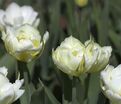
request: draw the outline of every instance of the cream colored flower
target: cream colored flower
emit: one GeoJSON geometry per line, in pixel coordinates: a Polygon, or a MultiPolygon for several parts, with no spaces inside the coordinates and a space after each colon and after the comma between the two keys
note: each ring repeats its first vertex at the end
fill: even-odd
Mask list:
{"type": "Polygon", "coordinates": [[[104,93],[109,99],[111,103],[112,104],[121,104],[121,64],[115,68],[111,65],[109,65],[105,68],[106,69],[102,71],[101,74],[100,79],[101,77],[101,87],[104,93]]]}
{"type": "Polygon", "coordinates": [[[11,55],[15,57],[19,60],[21,61],[28,62],[37,57],[42,51],[46,42],[47,41],[49,36],[48,32],[46,32],[43,38],[41,36],[39,32],[36,28],[38,27],[39,23],[40,20],[37,17],[38,13],[34,11],[32,7],[28,6],[23,6],[21,7],[15,3],[11,3],[7,8],[5,11],[1,10],[0,11],[0,28],[2,32],[2,40],[4,41],[5,45],[5,46],[7,50],[11,55]]]}
{"type": "Polygon", "coordinates": [[[83,73],[90,73],[99,71],[104,68],[105,68],[109,61],[109,59],[111,55],[112,48],[109,46],[102,47],[98,45],[98,44],[91,40],[86,41],[84,45],[78,40],[71,36],[68,38],[66,38],[56,50],[52,52],[52,57],[54,62],[59,69],[68,74],[74,76],[78,76],[83,73]]]}
{"type": "Polygon", "coordinates": [[[75,0],[75,2],[78,6],[83,7],[87,5],[88,4],[88,0],[75,0]]]}
{"type": "Polygon", "coordinates": [[[22,80],[24,79],[20,80],[16,80],[14,84],[13,82],[13,84],[9,82],[8,78],[6,77],[7,73],[7,68],[3,67],[0,67],[0,104],[11,104],[21,96],[22,96],[22,95],[24,92],[25,91],[19,88],[22,86],[22,85],[24,81],[22,80]]]}
{"type": "Polygon", "coordinates": [[[2,30],[4,26],[5,27],[7,25],[11,26],[16,27],[26,24],[33,25],[31,26],[37,27],[39,25],[39,21],[41,21],[37,18],[38,14],[36,11],[35,12],[31,6],[23,6],[21,7],[15,3],[11,3],[7,8],[4,12],[4,10],[0,10],[0,27],[2,30]]]}
{"type": "Polygon", "coordinates": [[[7,27],[6,28],[6,32],[3,32],[2,34],[2,38],[4,42],[5,46],[7,50],[11,55],[15,57],[19,60],[21,61],[28,62],[35,58],[39,55],[40,55],[49,36],[48,32],[45,33],[43,37],[43,39],[41,36],[38,30],[33,27],[30,25],[24,25],[22,26],[17,28],[7,27]]]}
{"type": "Polygon", "coordinates": [[[86,50],[84,56],[85,54],[85,67],[88,73],[89,72],[96,72],[101,70],[105,68],[107,65],[109,61],[110,55],[111,57],[112,48],[110,46],[106,46],[102,47],[98,44],[91,40],[89,40],[85,42],[85,46],[86,50]]]}
{"type": "Polygon", "coordinates": [[[68,74],[74,76],[78,76],[82,73],[84,69],[83,70],[84,62],[84,55],[85,49],[83,44],[78,40],[71,36],[67,38],[61,43],[61,45],[54,51],[53,49],[52,56],[53,60],[55,64],[56,64],[59,69],[68,74]]]}

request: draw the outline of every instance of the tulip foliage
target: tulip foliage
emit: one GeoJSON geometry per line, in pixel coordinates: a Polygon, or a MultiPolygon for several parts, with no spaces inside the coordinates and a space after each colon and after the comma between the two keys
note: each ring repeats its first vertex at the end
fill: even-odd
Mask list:
{"type": "Polygon", "coordinates": [[[1,35],[0,46],[0,104],[121,104],[121,35],[121,0],[54,0],[0,0],[0,37],[1,35]]]}

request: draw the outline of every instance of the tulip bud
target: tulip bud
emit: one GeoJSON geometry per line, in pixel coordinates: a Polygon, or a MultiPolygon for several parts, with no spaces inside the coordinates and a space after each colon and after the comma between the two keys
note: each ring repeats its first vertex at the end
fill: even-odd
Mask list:
{"type": "Polygon", "coordinates": [[[6,9],[5,11],[1,10],[0,11],[0,27],[2,30],[4,26],[5,27],[7,25],[14,27],[16,27],[26,24],[32,25],[34,27],[38,27],[40,19],[37,18],[38,14],[36,11],[35,12],[31,6],[23,6],[21,7],[15,3],[11,3],[6,9]]]}
{"type": "Polygon", "coordinates": [[[100,79],[101,77],[101,87],[105,95],[110,100],[111,104],[121,104],[121,64],[115,68],[111,65],[109,65],[105,68],[106,69],[102,71],[101,74],[100,79]]]}
{"type": "Polygon", "coordinates": [[[19,88],[22,86],[22,85],[24,81],[22,80],[24,79],[20,80],[16,80],[14,84],[13,82],[13,84],[9,82],[8,78],[6,77],[7,73],[7,68],[3,67],[0,67],[0,104],[11,104],[21,96],[22,96],[22,95],[24,92],[25,91],[19,88]]]}
{"type": "Polygon", "coordinates": [[[85,49],[83,44],[78,40],[71,36],[67,38],[61,43],[61,45],[54,51],[53,49],[52,56],[53,60],[56,66],[61,70],[67,74],[74,76],[78,76],[83,72],[84,60],[84,53],[85,49]]]}
{"type": "Polygon", "coordinates": [[[33,27],[29,25],[24,25],[18,28],[6,27],[6,32],[3,32],[2,34],[2,38],[5,44],[5,46],[7,50],[11,55],[15,57],[19,60],[24,62],[28,62],[34,59],[35,58],[39,55],[40,55],[43,50],[45,44],[48,39],[49,36],[48,32],[45,33],[43,39],[41,36],[38,30],[33,27]]]}
{"type": "Polygon", "coordinates": [[[106,46],[102,47],[98,45],[98,44],[91,40],[89,40],[85,42],[85,49],[86,47],[85,55],[85,67],[88,73],[89,72],[96,72],[101,70],[105,68],[107,65],[109,61],[110,55],[111,57],[112,48],[110,46],[106,46]]]}
{"type": "Polygon", "coordinates": [[[83,7],[87,5],[88,4],[88,0],[75,0],[75,2],[79,7],[83,7]]]}

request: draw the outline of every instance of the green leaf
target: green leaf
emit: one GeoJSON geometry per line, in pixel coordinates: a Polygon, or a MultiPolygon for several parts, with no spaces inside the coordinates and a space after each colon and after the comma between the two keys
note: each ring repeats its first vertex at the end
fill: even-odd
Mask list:
{"type": "Polygon", "coordinates": [[[92,14],[94,18],[93,18],[96,24],[98,32],[98,35],[97,34],[93,34],[98,36],[98,39],[98,40],[101,45],[105,45],[109,43],[108,41],[108,37],[109,31],[108,32],[109,28],[108,29],[109,25],[109,0],[104,0],[103,4],[104,2],[104,6],[103,9],[98,1],[98,3],[93,1],[92,0],[93,6],[93,10],[92,14]]]}
{"type": "Polygon", "coordinates": [[[60,103],[55,97],[50,90],[51,89],[47,89],[49,88],[47,87],[43,84],[41,80],[40,79],[40,84],[43,88],[46,96],[47,96],[51,103],[52,104],[60,104],[60,103]]]}
{"type": "MultiPolygon", "coordinates": [[[[110,39],[116,48],[118,53],[121,55],[121,40],[120,35],[116,34],[113,30],[110,30],[110,34],[109,35],[110,39]]],[[[114,49],[114,51],[115,51],[115,50],[114,49]]]]}
{"type": "Polygon", "coordinates": [[[44,103],[45,101],[45,94],[43,88],[40,88],[38,89],[32,94],[31,99],[31,103],[29,104],[46,104],[44,103]]]}
{"type": "Polygon", "coordinates": [[[98,98],[98,96],[101,90],[100,87],[100,83],[99,74],[95,73],[96,74],[91,74],[89,82],[89,84],[88,88],[89,86],[88,91],[88,96],[87,101],[88,99],[88,104],[97,104],[98,98]]]}
{"type": "Polygon", "coordinates": [[[0,60],[0,65],[1,67],[4,66],[8,68],[9,69],[8,72],[8,77],[11,77],[15,71],[15,67],[17,67],[15,65],[16,61],[13,57],[8,54],[5,54],[5,56],[4,54],[0,60]]]}
{"type": "MultiPolygon", "coordinates": [[[[27,85],[24,85],[26,86],[22,88],[26,90],[24,91],[28,91],[26,92],[21,96],[20,100],[21,104],[34,104],[34,103],[30,103],[31,101],[31,98],[33,98],[32,94],[33,95],[34,92],[35,94],[35,89],[32,83],[31,83],[27,85]],[[28,99],[28,97],[29,97],[29,98],[28,99]],[[28,102],[29,102],[29,103],[28,103],[28,102]]],[[[38,104],[36,102],[35,104],[38,104]]]]}

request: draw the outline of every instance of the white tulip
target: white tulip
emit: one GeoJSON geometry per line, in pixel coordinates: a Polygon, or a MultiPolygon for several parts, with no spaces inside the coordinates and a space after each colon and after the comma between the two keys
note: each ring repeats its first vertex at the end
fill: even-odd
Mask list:
{"type": "Polygon", "coordinates": [[[37,27],[39,25],[39,21],[41,21],[37,18],[38,14],[36,11],[35,12],[31,6],[23,6],[21,7],[15,3],[11,3],[6,9],[5,11],[1,10],[0,11],[0,27],[2,30],[4,26],[5,27],[7,25],[11,26],[16,27],[26,24],[33,25],[31,26],[37,27]]]}
{"type": "Polygon", "coordinates": [[[84,53],[85,49],[83,44],[78,40],[71,36],[67,38],[61,43],[61,45],[54,51],[53,49],[52,56],[53,60],[55,64],[56,64],[58,68],[67,74],[74,76],[78,76],[83,72],[84,58],[84,53]]]}
{"type": "Polygon", "coordinates": [[[74,76],[78,76],[83,73],[90,73],[100,71],[101,69],[105,68],[109,61],[109,59],[111,55],[112,48],[109,46],[102,47],[98,45],[98,44],[91,40],[86,41],[85,44],[83,44],[78,40],[71,36],[70,37],[65,39],[58,48],[54,51],[53,50],[52,57],[54,62],[59,69],[68,74],[74,76]]]}
{"type": "Polygon", "coordinates": [[[85,65],[87,72],[96,72],[101,70],[105,68],[107,65],[109,61],[110,55],[111,57],[112,48],[110,46],[106,46],[102,47],[98,44],[91,40],[89,40],[85,42],[85,49],[86,47],[85,55],[85,65]]]}
{"type": "Polygon", "coordinates": [[[112,104],[121,104],[121,64],[115,68],[111,65],[109,65],[105,68],[106,69],[101,72],[101,78],[100,76],[101,80],[101,87],[104,93],[109,99],[111,103],[112,104]]]}
{"type": "Polygon", "coordinates": [[[44,34],[43,39],[41,36],[38,30],[30,25],[24,25],[22,26],[17,28],[7,27],[6,28],[6,32],[3,32],[2,34],[2,38],[4,42],[5,46],[7,50],[11,55],[15,57],[19,60],[21,61],[28,62],[35,58],[39,55],[40,55],[43,50],[45,44],[49,37],[49,33],[47,32],[44,34]]]}
{"type": "Polygon", "coordinates": [[[16,80],[14,84],[13,82],[13,84],[9,82],[8,78],[6,77],[7,73],[7,68],[3,67],[0,67],[0,104],[11,104],[21,96],[22,96],[22,95],[24,92],[25,91],[19,88],[22,86],[22,85],[24,81],[23,79],[21,80],[16,80]]]}
{"type": "Polygon", "coordinates": [[[39,32],[36,28],[38,27],[40,19],[39,21],[38,17],[37,19],[38,13],[34,11],[32,7],[28,6],[23,6],[21,7],[15,3],[11,3],[7,8],[5,11],[1,10],[0,11],[0,27],[2,34],[2,40],[4,41],[5,45],[5,46],[7,50],[11,55],[15,57],[19,60],[21,61],[28,62],[37,57],[42,51],[46,42],[47,41],[49,36],[48,32],[46,32],[42,39],[41,36],[39,32]]]}

